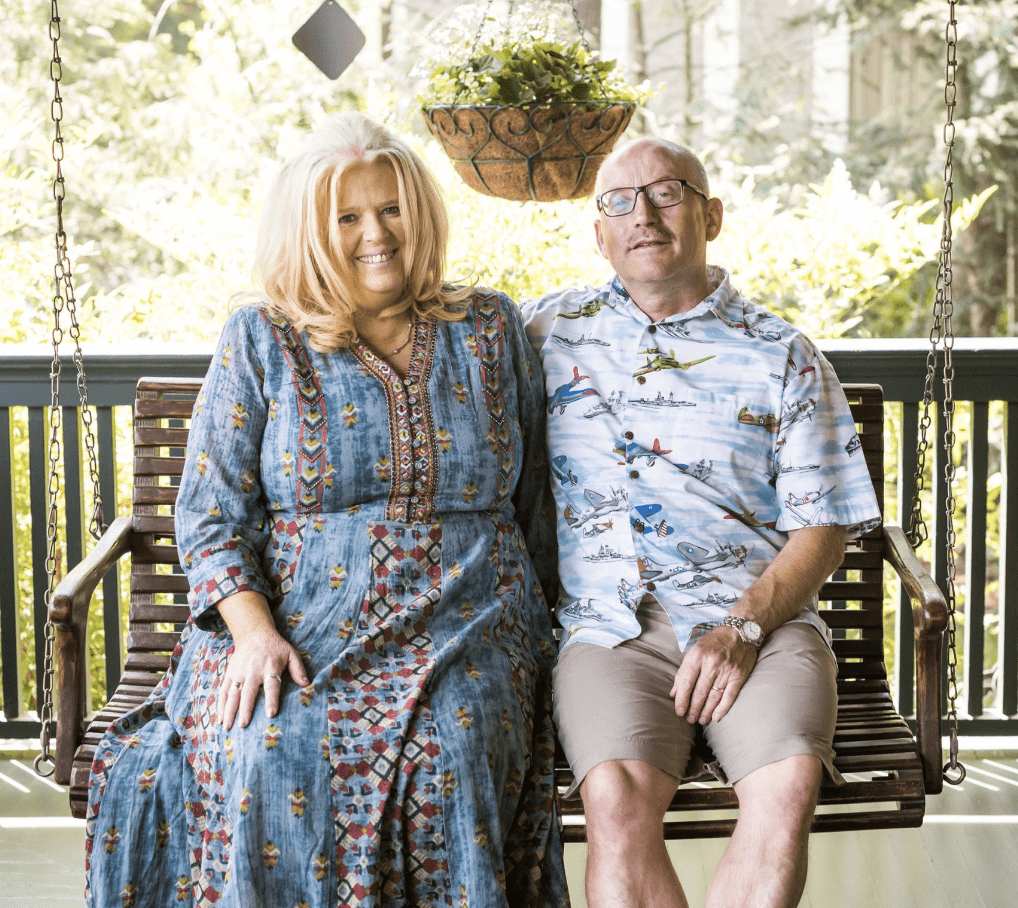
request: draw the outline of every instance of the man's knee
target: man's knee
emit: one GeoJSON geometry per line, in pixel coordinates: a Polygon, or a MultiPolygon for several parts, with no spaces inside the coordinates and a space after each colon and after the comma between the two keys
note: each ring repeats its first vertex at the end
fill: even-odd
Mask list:
{"type": "Polygon", "coordinates": [[[761,816],[776,827],[783,826],[791,830],[808,829],[815,811],[824,769],[822,761],[814,754],[804,753],[791,756],[759,768],[736,783],[734,787],[739,800],[741,815],[761,816]]]}
{"type": "Polygon", "coordinates": [[[637,760],[615,760],[599,763],[588,772],[580,787],[589,836],[609,838],[642,833],[660,834],[662,820],[677,786],[678,780],[649,763],[637,760]]]}

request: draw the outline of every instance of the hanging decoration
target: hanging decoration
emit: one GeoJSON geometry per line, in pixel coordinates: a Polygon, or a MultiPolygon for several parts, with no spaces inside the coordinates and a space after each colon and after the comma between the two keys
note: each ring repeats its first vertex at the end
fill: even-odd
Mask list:
{"type": "Polygon", "coordinates": [[[571,11],[579,36],[573,43],[551,40],[542,34],[509,35],[515,3],[509,2],[503,39],[481,42],[485,23],[493,21],[488,0],[488,15],[483,16],[466,59],[432,68],[421,108],[429,130],[439,140],[461,178],[476,191],[503,199],[548,201],[584,197],[592,193],[598,167],[611,150],[647,93],[625,83],[615,70],[615,61],[601,61],[590,49],[574,6],[571,11]]]}
{"type": "Polygon", "coordinates": [[[292,37],[293,44],[320,70],[331,80],[337,79],[348,67],[367,42],[365,36],[346,11],[334,0],[325,0],[292,37]]]}

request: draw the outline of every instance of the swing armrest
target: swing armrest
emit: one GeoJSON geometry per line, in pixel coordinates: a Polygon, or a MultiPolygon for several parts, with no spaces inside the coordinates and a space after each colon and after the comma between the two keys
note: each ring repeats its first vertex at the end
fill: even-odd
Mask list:
{"type": "Polygon", "coordinates": [[[915,693],[917,746],[922,760],[925,789],[928,794],[940,793],[943,785],[941,727],[942,677],[941,671],[943,636],[948,624],[948,611],[946,599],[926,568],[916,556],[903,530],[898,526],[884,525],[886,558],[896,572],[911,603],[915,638],[915,693]]]}
{"type": "Polygon", "coordinates": [[[81,562],[72,569],[55,589],[49,607],[49,617],[54,626],[54,664],[59,667],[56,682],[56,701],[58,718],[54,778],[61,784],[68,784],[75,750],[83,738],[87,706],[85,689],[87,662],[86,634],[89,609],[94,591],[102,578],[130,548],[134,521],[129,517],[121,517],[114,520],[96,545],[81,562]]]}

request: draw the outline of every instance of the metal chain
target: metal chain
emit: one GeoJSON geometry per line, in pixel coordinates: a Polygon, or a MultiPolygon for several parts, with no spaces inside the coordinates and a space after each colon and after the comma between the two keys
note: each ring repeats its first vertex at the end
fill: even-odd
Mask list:
{"type": "Polygon", "coordinates": [[[928,538],[928,530],[922,514],[921,495],[925,487],[924,477],[933,399],[933,390],[940,344],[944,349],[944,430],[943,441],[945,456],[946,597],[948,607],[947,646],[948,670],[948,713],[950,744],[950,760],[943,768],[943,779],[950,784],[961,784],[967,772],[958,759],[958,701],[956,619],[957,604],[955,551],[957,540],[953,519],[957,503],[954,493],[955,470],[954,457],[956,438],[954,431],[955,404],[953,392],[953,269],[952,265],[953,155],[955,136],[954,112],[957,102],[957,41],[956,0],[949,0],[949,18],[945,33],[946,53],[945,89],[946,121],[943,132],[943,140],[947,150],[944,172],[943,221],[927,369],[919,431],[914,495],[908,537],[911,545],[916,548],[928,538]]]}
{"type": "Polygon", "coordinates": [[[70,322],[69,333],[74,343],[73,361],[75,365],[90,478],[93,485],[93,509],[89,524],[89,533],[97,540],[105,528],[99,477],[97,451],[87,399],[87,393],[71,268],[63,219],[65,184],[62,168],[64,148],[61,126],[63,115],[63,101],[60,90],[62,67],[60,52],[61,22],[57,0],[51,0],[49,35],[54,50],[49,71],[54,90],[50,113],[55,126],[52,149],[55,171],[52,187],[57,216],[55,250],[52,345],[53,355],[50,374],[51,396],[49,415],[50,434],[48,452],[49,466],[46,570],[48,583],[45,599],[46,613],[44,657],[42,672],[42,702],[40,708],[40,753],[34,764],[36,772],[43,776],[53,775],[55,765],[50,749],[50,726],[53,717],[54,629],[49,612],[58,572],[57,540],[60,476],[62,410],[60,404],[60,347],[64,334],[61,324],[61,314],[66,311],[70,322]]]}
{"type": "MultiPolygon", "coordinates": [[[[494,0],[488,0],[487,6],[481,18],[467,59],[474,57],[481,40],[484,26],[490,17],[490,13],[494,0]]],[[[570,7],[579,36],[584,48],[589,56],[593,53],[589,43],[575,3],[571,3],[570,7]]],[[[506,35],[508,33],[516,0],[509,0],[506,16],[506,35]]],[[[602,78],[598,71],[597,76],[598,86],[604,99],[608,100],[607,92],[602,78]]],[[[454,106],[465,90],[465,86],[461,84],[453,101],[454,106]]]]}
{"type": "Polygon", "coordinates": [[[947,53],[945,79],[945,102],[947,114],[943,137],[947,150],[944,177],[945,184],[943,226],[937,288],[937,307],[943,323],[944,357],[944,433],[946,502],[945,507],[948,624],[948,715],[950,740],[949,761],[943,768],[945,782],[957,785],[965,779],[966,771],[958,759],[958,692],[957,669],[956,612],[957,607],[955,550],[957,541],[954,524],[956,501],[954,492],[955,469],[953,456],[956,440],[954,430],[955,402],[953,394],[954,369],[953,364],[954,335],[953,331],[952,258],[953,154],[955,135],[954,112],[957,100],[957,22],[955,16],[955,0],[950,0],[950,13],[945,35],[947,53]]]}
{"type": "MultiPolygon", "coordinates": [[[[578,32],[584,48],[588,55],[592,55],[592,51],[586,36],[586,33],[579,16],[577,5],[573,2],[571,9],[578,32]]],[[[606,102],[608,97],[604,82],[599,71],[595,70],[598,86],[601,92],[602,97],[606,102]]]]}
{"type": "MultiPolygon", "coordinates": [[[[491,11],[493,6],[494,0],[488,0],[486,8],[480,17],[478,27],[469,52],[467,56],[467,60],[472,59],[475,55],[480,44],[485,24],[491,17],[491,11]]],[[[465,90],[465,85],[461,84],[453,100],[453,105],[456,105],[465,90]]],[[[508,33],[508,26],[514,6],[515,0],[510,0],[509,8],[507,12],[507,21],[506,32],[508,33]]]]}

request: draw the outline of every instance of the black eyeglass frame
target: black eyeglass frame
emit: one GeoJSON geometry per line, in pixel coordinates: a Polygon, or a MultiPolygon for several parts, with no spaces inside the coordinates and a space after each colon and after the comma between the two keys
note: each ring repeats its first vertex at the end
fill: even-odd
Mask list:
{"type": "Polygon", "coordinates": [[[617,217],[629,215],[635,208],[640,192],[644,193],[649,203],[655,208],[664,209],[677,206],[684,201],[684,194],[687,187],[707,201],[711,200],[708,195],[687,180],[679,178],[670,178],[653,182],[644,186],[632,187],[617,187],[606,191],[596,198],[597,209],[608,217],[617,217]],[[677,183],[680,187],[679,200],[666,205],[657,205],[647,190],[652,187],[663,183],[677,183]],[[631,208],[623,212],[613,213],[608,210],[603,200],[606,196],[621,190],[630,190],[634,191],[631,208]]]}

